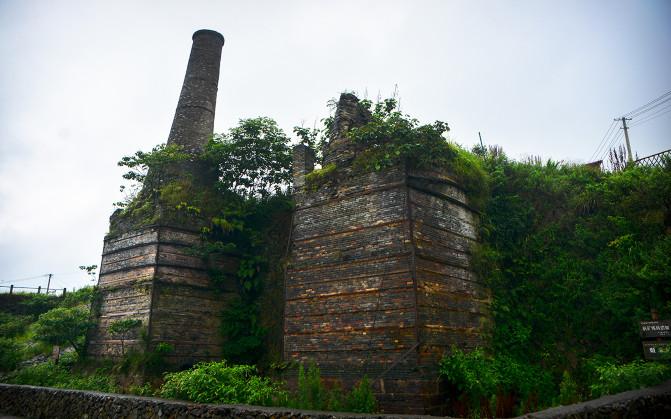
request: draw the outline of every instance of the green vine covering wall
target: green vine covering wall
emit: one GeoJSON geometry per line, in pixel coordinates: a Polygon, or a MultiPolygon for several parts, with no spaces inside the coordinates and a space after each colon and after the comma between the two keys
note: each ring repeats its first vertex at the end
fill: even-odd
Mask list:
{"type": "Polygon", "coordinates": [[[664,168],[630,167],[620,172],[606,173],[583,166],[539,161],[517,162],[508,158],[497,147],[486,150],[478,148],[477,152],[488,175],[491,193],[483,212],[481,231],[483,244],[474,256],[481,275],[492,290],[494,326],[491,346],[486,353],[463,355],[457,351],[446,359],[442,373],[460,390],[452,396],[455,403],[470,404],[471,411],[480,412],[481,402],[491,412],[512,414],[554,404],[578,401],[603,395],[598,389],[619,387],[620,391],[656,383],[671,376],[671,367],[639,362],[642,352],[638,329],[639,320],[650,320],[652,309],[657,310],[661,318],[671,318],[671,163],[664,168]],[[502,366],[514,366],[515,373],[498,373],[502,366]],[[531,372],[539,366],[550,379],[531,372]],[[619,386],[612,381],[615,376],[621,383],[629,382],[630,386],[619,386]],[[490,370],[485,379],[476,378],[490,370]]]}

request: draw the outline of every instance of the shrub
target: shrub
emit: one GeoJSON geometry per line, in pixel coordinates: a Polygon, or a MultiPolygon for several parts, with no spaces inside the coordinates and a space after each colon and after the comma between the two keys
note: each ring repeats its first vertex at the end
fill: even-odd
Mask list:
{"type": "Polygon", "coordinates": [[[372,387],[367,377],[364,377],[352,390],[349,394],[343,392],[341,388],[337,385],[332,388],[327,388],[322,381],[319,368],[314,364],[309,364],[306,370],[303,365],[299,365],[298,378],[298,386],[297,390],[291,397],[288,402],[289,407],[314,410],[345,411],[364,413],[372,413],[376,410],[377,402],[373,393],[372,387]]]}
{"type": "Polygon", "coordinates": [[[20,347],[14,340],[5,338],[0,338],[0,371],[10,371],[16,368],[17,365],[20,360],[20,347]]]}
{"type": "Polygon", "coordinates": [[[456,388],[460,401],[464,403],[472,413],[479,414],[482,409],[486,415],[490,415],[493,407],[499,416],[511,415],[515,412],[528,412],[550,404],[554,389],[550,375],[537,366],[522,363],[503,355],[495,358],[487,355],[480,347],[468,353],[453,347],[451,354],[444,357],[441,361],[439,367],[439,373],[445,380],[456,388]]]}
{"type": "Polygon", "coordinates": [[[662,363],[646,362],[638,360],[626,364],[618,365],[610,363],[595,366],[596,375],[595,380],[589,387],[592,397],[599,397],[605,395],[652,386],[657,384],[671,377],[671,366],[662,363]]]}
{"type": "Polygon", "coordinates": [[[354,159],[354,166],[360,170],[377,171],[396,166],[402,163],[412,168],[447,171],[469,194],[469,202],[479,210],[484,206],[488,193],[488,177],[478,157],[446,139],[443,135],[449,131],[448,123],[436,121],[432,124],[420,125],[419,121],[399,112],[396,99],[387,99],[374,104],[366,99],[358,103],[370,116],[370,120],[365,125],[353,128],[346,134],[354,143],[360,145],[364,150],[354,159]]]}
{"type": "Polygon", "coordinates": [[[14,315],[7,313],[0,312],[0,338],[11,338],[24,334],[32,319],[31,316],[25,315],[14,315]]]}
{"type": "Polygon", "coordinates": [[[258,376],[255,366],[243,365],[229,365],[224,361],[219,362],[199,363],[189,370],[185,371],[166,374],[164,383],[159,392],[161,397],[186,400],[202,403],[236,403],[271,406],[283,403],[286,399],[286,393],[280,386],[269,379],[258,376]]]}
{"type": "MultiPolygon", "coordinates": [[[[264,338],[267,331],[261,324],[259,317],[259,308],[252,298],[248,298],[246,302],[241,299],[234,299],[222,313],[221,331],[225,339],[223,350],[223,356],[233,362],[248,364],[256,363],[264,352],[264,338]]],[[[257,271],[255,265],[249,269],[251,277],[246,283],[258,282],[256,275],[257,271]]],[[[238,272],[239,278],[244,277],[238,272]]],[[[246,277],[240,281],[245,281],[246,277]]]]}
{"type": "Polygon", "coordinates": [[[489,400],[496,392],[499,381],[498,375],[491,358],[487,357],[482,349],[479,348],[469,353],[465,353],[458,349],[452,348],[452,354],[443,358],[440,363],[439,369],[440,375],[457,388],[461,394],[460,398],[466,402],[471,409],[478,409],[482,400],[489,400]]]}
{"type": "Polygon", "coordinates": [[[329,406],[329,401],[333,398],[335,403],[340,404],[334,399],[339,399],[332,396],[322,382],[319,368],[313,364],[309,364],[307,370],[301,364],[299,367],[297,392],[293,396],[289,406],[296,408],[316,410],[326,410],[329,406]]]}
{"type": "Polygon", "coordinates": [[[324,166],[320,169],[316,169],[309,173],[305,174],[305,181],[306,189],[312,191],[316,191],[319,187],[328,182],[334,177],[336,173],[337,167],[335,163],[331,163],[324,166]]]}
{"type": "Polygon", "coordinates": [[[366,375],[364,377],[352,390],[347,399],[346,406],[346,410],[349,411],[359,413],[372,413],[376,411],[377,405],[377,401],[374,395],[372,387],[366,375]]]}
{"type": "Polygon", "coordinates": [[[59,364],[55,364],[51,361],[34,365],[16,371],[10,374],[7,378],[7,383],[49,387],[110,392],[116,392],[117,389],[111,377],[101,371],[97,371],[93,374],[85,375],[74,374],[65,367],[59,364]]]}
{"type": "Polygon", "coordinates": [[[155,392],[150,383],[146,383],[142,385],[131,385],[128,390],[128,393],[131,394],[139,396],[150,397],[154,396],[155,392]]]}
{"type": "Polygon", "coordinates": [[[154,349],[145,355],[143,364],[145,365],[147,372],[155,374],[165,371],[168,367],[165,357],[174,351],[175,347],[171,344],[163,342],[159,342],[154,349]]]}
{"type": "Polygon", "coordinates": [[[580,398],[578,392],[578,386],[575,380],[573,379],[568,371],[564,371],[559,387],[559,397],[557,403],[563,405],[567,405],[579,402],[580,398]]]}
{"type": "Polygon", "coordinates": [[[59,304],[60,307],[65,307],[70,308],[82,305],[87,305],[91,303],[97,291],[96,287],[91,286],[87,286],[79,289],[77,291],[71,292],[66,293],[59,304]]]}
{"type": "Polygon", "coordinates": [[[38,294],[22,294],[28,297],[20,302],[20,309],[21,314],[28,314],[36,316],[46,312],[54,308],[58,305],[60,298],[52,295],[38,294]]]}

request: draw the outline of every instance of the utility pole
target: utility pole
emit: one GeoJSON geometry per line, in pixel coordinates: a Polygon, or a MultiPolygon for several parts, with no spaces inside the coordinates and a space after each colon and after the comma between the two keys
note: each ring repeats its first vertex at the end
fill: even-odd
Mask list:
{"type": "Polygon", "coordinates": [[[484,151],[484,147],[481,134],[479,131],[478,133],[481,146],[481,147],[484,151]]]}
{"type": "Polygon", "coordinates": [[[50,282],[53,274],[48,274],[48,282],[46,292],[47,296],[48,295],[50,286],[50,282]]]}
{"type": "Polygon", "coordinates": [[[626,124],[626,120],[631,120],[631,118],[627,118],[623,116],[623,117],[614,120],[617,121],[621,120],[623,127],[624,132],[627,151],[627,154],[628,162],[630,165],[633,161],[633,159],[628,132],[628,128],[626,124]]]}

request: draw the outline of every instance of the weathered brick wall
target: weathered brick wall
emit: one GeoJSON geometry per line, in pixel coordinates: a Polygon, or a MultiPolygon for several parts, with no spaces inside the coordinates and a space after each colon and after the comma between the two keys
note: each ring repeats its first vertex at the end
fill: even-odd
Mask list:
{"type": "MultiPolygon", "coordinates": [[[[155,227],[148,227],[105,239],[98,283],[100,296],[98,301],[94,302],[94,312],[96,323],[88,338],[88,354],[97,357],[121,356],[121,341],[107,332],[111,322],[129,318],[142,320],[142,327],[146,329],[149,323],[152,291],[154,286],[153,281],[156,272],[159,228],[155,227]]],[[[124,344],[129,347],[144,348],[138,334],[124,344]]]]}
{"type": "MultiPolygon", "coordinates": [[[[372,379],[381,407],[386,411],[415,413],[439,412],[442,399],[437,372],[437,363],[451,344],[468,349],[483,344],[483,334],[488,318],[489,297],[485,288],[477,279],[471,266],[471,250],[477,239],[478,213],[469,206],[467,195],[455,182],[442,173],[409,171],[403,166],[376,173],[362,173],[352,169],[351,163],[356,151],[346,138],[346,130],[365,123],[365,115],[358,111],[352,95],[343,95],[340,100],[332,140],[325,155],[327,161],[337,163],[337,173],[323,185],[309,185],[297,189],[290,265],[286,282],[285,355],[287,360],[318,363],[324,377],[340,381],[347,387],[365,375],[372,379]]],[[[302,171],[296,171],[295,184],[302,185],[302,171]]]]}
{"type": "MultiPolygon", "coordinates": [[[[234,290],[213,286],[209,277],[206,263],[198,256],[193,254],[192,248],[200,242],[199,232],[167,226],[152,226],[134,230],[116,237],[108,237],[105,241],[99,279],[100,305],[97,311],[97,323],[89,338],[89,354],[100,357],[118,356],[121,352],[121,342],[107,332],[110,322],[121,319],[133,318],[141,320],[147,337],[146,341],[141,341],[139,330],[135,337],[124,344],[141,349],[152,349],[160,342],[172,344],[176,349],[166,359],[179,364],[192,364],[198,360],[220,359],[222,342],[220,327],[221,312],[234,295],[234,290]]],[[[237,267],[234,259],[218,261],[217,267],[232,274],[237,267]]]]}

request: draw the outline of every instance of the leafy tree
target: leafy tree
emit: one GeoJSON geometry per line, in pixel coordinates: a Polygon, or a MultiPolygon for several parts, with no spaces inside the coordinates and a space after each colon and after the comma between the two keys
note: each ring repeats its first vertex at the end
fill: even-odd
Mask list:
{"type": "Polygon", "coordinates": [[[124,342],[128,339],[132,337],[135,332],[142,324],[141,320],[133,319],[123,319],[111,322],[108,328],[110,334],[119,338],[121,342],[121,355],[124,356],[125,354],[124,342]]]}
{"type": "Polygon", "coordinates": [[[83,355],[84,347],[84,337],[87,331],[92,325],[90,320],[88,311],[78,307],[72,308],[59,307],[40,315],[34,326],[35,339],[49,344],[62,346],[71,345],[80,356],[83,355]]]}
{"type": "Polygon", "coordinates": [[[13,340],[8,338],[0,337],[0,371],[10,371],[16,368],[17,365],[20,360],[20,345],[13,340]]]}
{"type": "Polygon", "coordinates": [[[79,269],[85,272],[89,277],[90,281],[95,281],[96,279],[96,273],[98,266],[96,265],[91,265],[85,266],[87,265],[82,265],[78,267],[80,268],[79,269]]]}
{"type": "Polygon", "coordinates": [[[235,193],[245,197],[266,197],[273,193],[278,193],[291,181],[291,151],[289,147],[289,139],[272,119],[264,117],[249,119],[242,119],[237,127],[230,129],[228,133],[214,136],[213,140],[209,143],[206,152],[207,159],[212,163],[217,166],[221,188],[235,193]]]}
{"type": "MultiPolygon", "coordinates": [[[[165,182],[169,169],[177,163],[195,159],[195,157],[183,151],[181,146],[173,144],[170,145],[162,144],[154,147],[150,152],[137,151],[133,156],[124,156],[118,163],[119,166],[129,168],[122,178],[131,182],[131,194],[130,198],[133,198],[138,191],[140,186],[144,186],[148,189],[159,186],[165,182]]],[[[126,189],[125,185],[121,186],[122,191],[126,189]]]]}

